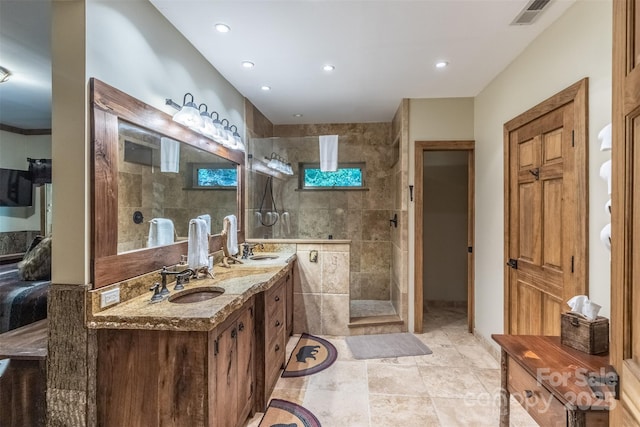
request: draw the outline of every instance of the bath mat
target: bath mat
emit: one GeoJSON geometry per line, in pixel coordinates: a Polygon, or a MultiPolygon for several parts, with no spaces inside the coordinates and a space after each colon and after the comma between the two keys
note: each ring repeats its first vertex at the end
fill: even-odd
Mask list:
{"type": "Polygon", "coordinates": [[[297,377],[314,374],[327,368],[333,364],[337,357],[337,350],[331,343],[321,338],[309,334],[303,333],[300,338],[293,351],[281,376],[285,378],[288,377],[297,377]]]}
{"type": "Polygon", "coordinates": [[[288,401],[277,399],[272,399],[269,404],[262,418],[258,427],[322,427],[317,418],[307,409],[294,403],[288,401]]]}
{"type": "Polygon", "coordinates": [[[373,359],[397,357],[424,355],[433,353],[429,348],[412,334],[408,333],[394,333],[392,334],[386,334],[350,336],[345,339],[355,359],[373,359]]]}

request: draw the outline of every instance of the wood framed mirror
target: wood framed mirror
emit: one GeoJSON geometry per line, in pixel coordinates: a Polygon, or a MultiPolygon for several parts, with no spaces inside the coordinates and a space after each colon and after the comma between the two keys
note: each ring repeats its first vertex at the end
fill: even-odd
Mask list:
{"type": "Polygon", "coordinates": [[[238,241],[244,241],[244,152],[229,149],[202,135],[173,121],[172,116],[92,77],[90,81],[92,161],[92,254],[91,258],[93,287],[98,288],[178,263],[181,255],[187,255],[187,234],[188,220],[205,213],[212,217],[212,234],[209,239],[210,253],[221,249],[220,227],[216,226],[227,214],[234,213],[238,219],[238,241]],[[161,246],[148,247],[146,239],[151,218],[170,216],[176,223],[176,242],[161,246]],[[159,164],[160,139],[166,137],[180,143],[179,173],[161,174],[159,164]],[[197,180],[198,172],[210,173],[221,169],[225,175],[234,174],[235,182],[208,187],[197,180]],[[132,186],[136,187],[135,195],[130,195],[132,186]],[[157,181],[149,181],[154,174],[157,181]],[[205,206],[210,200],[211,208],[205,206]]]}

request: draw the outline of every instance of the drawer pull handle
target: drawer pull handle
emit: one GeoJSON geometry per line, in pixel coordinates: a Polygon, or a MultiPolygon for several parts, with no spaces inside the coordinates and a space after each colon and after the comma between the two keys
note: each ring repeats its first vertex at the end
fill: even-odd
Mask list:
{"type": "Polygon", "coordinates": [[[525,390],[525,395],[528,399],[529,398],[533,397],[533,392],[530,390],[525,390]]]}
{"type": "Polygon", "coordinates": [[[276,327],[279,327],[281,324],[279,320],[277,320],[275,324],[276,327]]]}
{"type": "Polygon", "coordinates": [[[276,352],[280,350],[280,346],[277,344],[276,343],[275,350],[276,352]]]}
{"type": "Polygon", "coordinates": [[[278,301],[280,301],[280,297],[278,296],[276,296],[275,299],[276,303],[278,301]]]}
{"type": "Polygon", "coordinates": [[[575,327],[578,327],[579,326],[579,322],[577,318],[572,318],[571,321],[571,325],[575,327]]]}
{"type": "Polygon", "coordinates": [[[241,332],[243,331],[245,327],[243,322],[240,322],[238,326],[238,330],[241,332]]]}

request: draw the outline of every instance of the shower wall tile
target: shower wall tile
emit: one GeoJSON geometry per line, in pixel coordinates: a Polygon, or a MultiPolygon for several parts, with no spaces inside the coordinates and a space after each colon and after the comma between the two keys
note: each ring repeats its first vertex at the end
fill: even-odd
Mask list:
{"type": "Polygon", "coordinates": [[[325,255],[322,251],[318,255],[318,262],[312,263],[309,258],[310,254],[310,250],[303,250],[297,249],[297,258],[299,273],[299,282],[293,284],[298,286],[295,287],[295,292],[310,294],[310,293],[319,294],[322,292],[322,261],[325,255]]]}
{"type": "Polygon", "coordinates": [[[367,241],[382,241],[386,242],[390,241],[390,236],[392,228],[389,221],[392,217],[390,211],[382,210],[378,211],[370,210],[364,210],[362,214],[362,226],[363,224],[362,240],[367,241]]]}
{"type": "Polygon", "coordinates": [[[390,242],[373,242],[365,241],[362,243],[361,264],[361,272],[383,272],[388,273],[391,266],[391,246],[390,242]]]}
{"type": "Polygon", "coordinates": [[[349,295],[339,295],[323,294],[322,299],[322,335],[343,336],[351,334],[348,325],[350,320],[349,313],[349,295]]]}
{"type": "Polygon", "coordinates": [[[322,252],[322,292],[326,294],[349,294],[349,252],[322,252]]]}

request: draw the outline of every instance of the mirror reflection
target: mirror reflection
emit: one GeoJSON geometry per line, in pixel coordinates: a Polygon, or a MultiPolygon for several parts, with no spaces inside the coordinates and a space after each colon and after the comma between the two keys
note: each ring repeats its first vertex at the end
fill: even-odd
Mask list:
{"type": "Polygon", "coordinates": [[[224,217],[231,214],[237,215],[237,165],[233,162],[197,148],[127,122],[119,120],[118,178],[118,239],[117,251],[120,253],[187,240],[189,220],[197,217],[210,218],[210,234],[219,234],[222,230],[224,217]]]}

